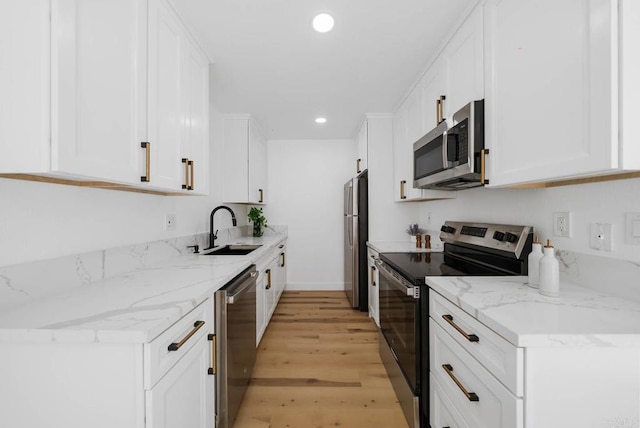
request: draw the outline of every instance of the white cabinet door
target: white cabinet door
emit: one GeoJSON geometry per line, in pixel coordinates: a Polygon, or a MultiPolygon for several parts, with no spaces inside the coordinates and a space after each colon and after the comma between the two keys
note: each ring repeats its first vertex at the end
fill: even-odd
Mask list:
{"type": "Polygon", "coordinates": [[[144,168],[139,161],[144,158],[141,142],[146,141],[147,53],[147,2],[143,0],[115,0],[106,2],[71,0],[60,0],[52,3],[51,100],[52,105],[51,130],[51,169],[55,171],[128,183],[139,183],[144,168]]]}
{"type": "MultiPolygon", "coordinates": [[[[448,103],[447,90],[447,80],[446,69],[443,63],[444,61],[439,59],[433,64],[425,74],[416,90],[420,92],[421,114],[420,137],[430,131],[438,125],[438,103],[444,96],[443,105],[446,107],[448,103]]],[[[443,112],[446,118],[446,108],[443,112]]]]}
{"type": "Polygon", "coordinates": [[[266,268],[259,271],[256,287],[256,342],[257,340],[256,347],[259,343],[266,329],[267,322],[266,309],[267,279],[266,268]]]}
{"type": "Polygon", "coordinates": [[[561,2],[550,0],[489,0],[484,7],[485,27],[487,31],[485,40],[486,140],[491,149],[488,159],[491,186],[498,186],[578,176],[618,168],[617,83],[617,2],[606,0],[569,0],[561,2]]]}
{"type": "Polygon", "coordinates": [[[154,387],[146,392],[146,428],[213,428],[214,405],[213,407],[214,376],[208,374],[211,360],[211,354],[209,340],[204,336],[154,387]]]}
{"type": "Polygon", "coordinates": [[[369,306],[369,316],[374,319],[377,326],[380,326],[379,313],[379,274],[375,262],[378,256],[377,252],[369,248],[367,257],[369,270],[368,286],[369,306]]]}
{"type": "Polygon", "coordinates": [[[279,246],[279,255],[277,263],[276,271],[275,284],[275,304],[276,306],[283,292],[286,287],[286,246],[283,244],[279,246]]]}
{"type": "Polygon", "coordinates": [[[278,269],[279,257],[270,263],[266,271],[265,301],[266,323],[268,325],[277,303],[276,296],[277,290],[276,292],[277,273],[278,269]]]}
{"type": "Polygon", "coordinates": [[[356,175],[368,168],[368,122],[369,121],[365,120],[358,133],[356,139],[356,157],[357,155],[356,164],[356,175]]]}
{"type": "Polygon", "coordinates": [[[250,119],[249,124],[249,166],[248,173],[249,177],[248,202],[259,204],[266,203],[267,161],[267,148],[266,141],[255,122],[250,119]]]}
{"type": "Polygon", "coordinates": [[[393,124],[394,172],[394,200],[400,202],[421,199],[423,194],[420,189],[413,189],[413,146],[408,137],[408,117],[409,119],[408,105],[412,108],[413,112],[411,116],[414,122],[412,133],[416,136],[419,132],[418,127],[419,115],[417,112],[417,98],[415,97],[409,102],[405,102],[394,115],[393,124]]]}
{"type": "Polygon", "coordinates": [[[184,62],[186,69],[183,74],[183,112],[184,118],[182,156],[192,163],[187,165],[185,171],[186,177],[182,181],[188,181],[187,186],[194,192],[200,194],[208,194],[209,190],[209,111],[208,107],[209,95],[209,66],[208,61],[194,44],[189,39],[185,45],[185,57],[184,62]]]}
{"type": "Polygon", "coordinates": [[[149,43],[149,140],[151,144],[151,176],[149,182],[151,186],[175,189],[181,188],[184,176],[181,159],[181,147],[183,135],[182,98],[181,78],[183,73],[185,34],[177,17],[165,0],[155,0],[150,2],[149,43]]]}
{"type": "Polygon", "coordinates": [[[261,204],[266,203],[267,181],[267,148],[266,141],[254,120],[248,115],[224,115],[224,155],[223,172],[224,180],[223,201],[229,203],[238,203],[261,204]]]}
{"type": "Polygon", "coordinates": [[[450,117],[469,102],[482,99],[484,95],[484,75],[483,20],[481,8],[476,8],[456,32],[447,45],[444,55],[444,65],[447,81],[446,99],[444,103],[444,117],[450,117]]]}

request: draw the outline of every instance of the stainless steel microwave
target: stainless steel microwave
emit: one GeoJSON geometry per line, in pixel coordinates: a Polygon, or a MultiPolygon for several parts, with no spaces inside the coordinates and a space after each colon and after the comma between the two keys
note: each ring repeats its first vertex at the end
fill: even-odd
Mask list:
{"type": "Polygon", "coordinates": [[[456,190],[482,186],[487,183],[483,176],[481,169],[485,152],[484,145],[484,100],[477,100],[466,105],[454,114],[451,127],[444,121],[413,144],[414,187],[445,190],[456,190]]]}

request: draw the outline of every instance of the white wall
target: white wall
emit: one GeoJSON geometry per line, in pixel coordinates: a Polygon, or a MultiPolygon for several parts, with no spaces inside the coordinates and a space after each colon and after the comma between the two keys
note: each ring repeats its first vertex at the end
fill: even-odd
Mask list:
{"type": "Polygon", "coordinates": [[[420,204],[420,224],[437,231],[445,220],[473,220],[487,222],[533,225],[542,239],[550,238],[556,248],[569,251],[632,261],[640,263],[640,245],[625,245],[625,212],[640,212],[640,179],[623,180],[541,189],[473,189],[458,192],[458,197],[454,200],[435,201],[420,204]],[[605,252],[589,249],[590,223],[609,223],[613,225],[613,252],[605,252]],[[571,211],[572,238],[553,237],[552,216],[553,212],[571,211]],[[426,221],[429,211],[433,220],[429,226],[426,221]]]}
{"type": "Polygon", "coordinates": [[[265,215],[270,224],[288,225],[287,282],[287,289],[343,289],[343,184],[353,176],[353,159],[355,159],[355,143],[351,140],[274,140],[268,142],[268,163],[269,203],[265,208],[265,215]]]}
{"type": "MultiPolygon", "coordinates": [[[[14,180],[0,178],[0,266],[51,258],[107,248],[194,234],[208,231],[209,214],[213,208],[221,203],[221,169],[222,117],[213,103],[210,107],[211,146],[210,155],[211,180],[209,196],[163,196],[14,180]],[[167,213],[177,213],[177,231],[165,231],[164,218],[167,213]]],[[[240,225],[246,224],[246,207],[232,205],[240,225]]],[[[230,216],[221,214],[216,220],[216,227],[220,229],[231,227],[230,216]]],[[[215,101],[215,84],[212,73],[211,99],[215,101]]]]}

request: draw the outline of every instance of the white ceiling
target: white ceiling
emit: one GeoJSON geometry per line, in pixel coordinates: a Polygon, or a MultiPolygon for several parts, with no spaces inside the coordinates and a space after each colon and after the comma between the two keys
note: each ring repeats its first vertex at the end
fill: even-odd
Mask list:
{"type": "Polygon", "coordinates": [[[215,63],[212,68],[212,92],[222,113],[248,113],[254,116],[269,139],[328,139],[353,138],[366,112],[392,112],[401,98],[424,70],[435,51],[450,32],[452,26],[475,0],[173,0],[174,4],[215,63]],[[322,34],[312,30],[311,22],[316,13],[325,11],[334,15],[335,27],[331,32],[322,34]],[[318,116],[327,117],[327,124],[319,125],[313,121],[318,116]]]}

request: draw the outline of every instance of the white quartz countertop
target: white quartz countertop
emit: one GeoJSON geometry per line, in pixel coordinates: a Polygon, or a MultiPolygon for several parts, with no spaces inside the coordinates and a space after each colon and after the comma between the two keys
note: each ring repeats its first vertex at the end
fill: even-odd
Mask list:
{"type": "Polygon", "coordinates": [[[380,253],[388,252],[389,253],[401,252],[408,253],[416,253],[439,252],[444,251],[441,243],[435,243],[432,237],[432,249],[416,248],[415,244],[407,239],[407,241],[370,241],[366,243],[368,247],[380,253]]]}
{"type": "Polygon", "coordinates": [[[137,269],[128,273],[99,281],[48,297],[36,298],[26,303],[6,308],[0,314],[0,342],[61,342],[84,343],[98,342],[115,343],[148,343],[206,299],[249,266],[267,254],[287,237],[281,235],[258,238],[242,238],[234,240],[231,244],[262,244],[262,247],[245,256],[213,256],[193,254],[177,256],[158,265],[137,269]]]}
{"type": "Polygon", "coordinates": [[[521,347],[589,346],[640,347],[640,303],[609,295],[573,284],[564,282],[560,284],[560,296],[556,298],[543,296],[536,290],[527,286],[527,277],[519,277],[426,277],[427,285],[515,345],[521,347]]]}

